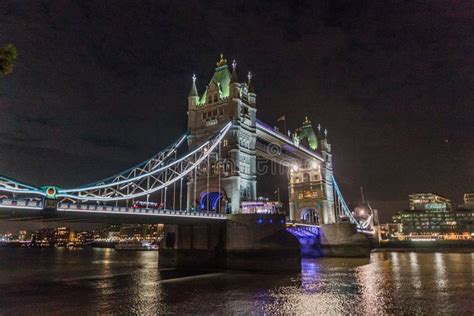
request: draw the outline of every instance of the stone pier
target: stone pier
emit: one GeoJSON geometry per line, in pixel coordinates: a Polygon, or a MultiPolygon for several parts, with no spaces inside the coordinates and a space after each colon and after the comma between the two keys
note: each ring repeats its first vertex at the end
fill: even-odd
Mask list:
{"type": "Polygon", "coordinates": [[[324,224],[320,226],[320,244],[321,254],[326,257],[367,257],[370,255],[371,245],[369,239],[361,233],[357,232],[356,225],[349,223],[338,223],[334,224],[324,224]]]}
{"type": "Polygon", "coordinates": [[[172,267],[182,269],[202,270],[225,269],[256,271],[299,271],[301,267],[300,245],[297,239],[286,230],[284,216],[271,214],[234,214],[224,223],[203,224],[195,225],[171,225],[165,227],[165,237],[160,245],[159,258],[160,267],[167,268],[172,267]]]}

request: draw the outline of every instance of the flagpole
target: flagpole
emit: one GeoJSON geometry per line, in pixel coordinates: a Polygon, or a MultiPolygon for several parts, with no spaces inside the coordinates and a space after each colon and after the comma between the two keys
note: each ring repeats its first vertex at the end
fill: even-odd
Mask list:
{"type": "Polygon", "coordinates": [[[286,121],[286,115],[284,115],[282,116],[277,119],[277,124],[279,121],[283,121],[284,127],[284,134],[287,135],[288,131],[287,132],[286,121]]]}

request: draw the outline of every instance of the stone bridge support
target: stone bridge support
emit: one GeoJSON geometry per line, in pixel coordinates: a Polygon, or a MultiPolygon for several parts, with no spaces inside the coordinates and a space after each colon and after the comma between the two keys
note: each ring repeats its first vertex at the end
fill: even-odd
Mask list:
{"type": "Polygon", "coordinates": [[[269,214],[234,214],[224,223],[186,225],[174,225],[165,227],[165,237],[160,245],[159,258],[160,267],[167,268],[171,267],[183,269],[202,270],[228,269],[258,271],[300,271],[301,265],[300,245],[297,239],[286,230],[284,216],[269,214]]]}
{"type": "Polygon", "coordinates": [[[357,232],[356,225],[349,223],[337,223],[335,224],[324,224],[320,226],[320,234],[321,252],[323,256],[334,257],[370,257],[371,245],[369,239],[361,233],[357,232]]]}

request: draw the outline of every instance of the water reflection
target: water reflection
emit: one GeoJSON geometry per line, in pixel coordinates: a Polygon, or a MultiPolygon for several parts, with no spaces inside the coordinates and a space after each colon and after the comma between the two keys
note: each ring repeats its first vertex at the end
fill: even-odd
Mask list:
{"type": "Polygon", "coordinates": [[[0,249],[0,310],[5,314],[55,313],[60,314],[155,314],[159,313],[194,314],[347,314],[379,315],[386,314],[472,314],[472,254],[458,254],[374,253],[370,259],[325,258],[302,261],[302,272],[298,274],[264,274],[237,272],[221,272],[198,275],[167,270],[157,271],[158,254],[154,252],[139,252],[129,253],[106,250],[69,251],[52,249],[39,251],[17,250],[6,252],[0,249]],[[35,269],[31,269],[33,261],[35,269]],[[21,304],[17,303],[21,296],[21,304]]]}
{"type": "Polygon", "coordinates": [[[418,254],[414,252],[410,252],[409,255],[410,268],[411,282],[412,286],[415,290],[414,293],[415,297],[420,297],[422,292],[421,291],[422,286],[420,272],[420,268],[418,262],[418,254]]]}
{"type": "Polygon", "coordinates": [[[438,291],[438,292],[442,292],[446,287],[447,284],[446,271],[444,256],[442,253],[435,253],[434,255],[435,281],[436,287],[438,291]]]}
{"type": "Polygon", "coordinates": [[[370,264],[358,268],[358,283],[361,289],[361,303],[360,305],[362,314],[380,314],[386,309],[389,303],[393,285],[389,282],[381,282],[381,280],[387,280],[387,274],[390,268],[387,264],[388,262],[386,254],[376,253],[373,257],[370,264]]]}
{"type": "Polygon", "coordinates": [[[157,262],[157,258],[152,258],[157,256],[157,252],[140,252],[137,259],[140,264],[141,268],[136,271],[133,275],[133,285],[131,289],[131,295],[135,298],[133,306],[132,313],[141,315],[154,313],[152,314],[167,312],[159,307],[164,307],[163,301],[162,288],[157,262]]]}
{"type": "Polygon", "coordinates": [[[390,259],[392,264],[392,268],[391,271],[395,289],[393,289],[397,292],[400,290],[401,286],[401,275],[399,259],[399,254],[398,252],[394,252],[390,254],[390,259]]]}

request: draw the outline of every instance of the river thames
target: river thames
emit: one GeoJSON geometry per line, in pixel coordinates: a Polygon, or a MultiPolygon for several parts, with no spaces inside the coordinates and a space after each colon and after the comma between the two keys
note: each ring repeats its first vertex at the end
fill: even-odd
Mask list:
{"type": "Polygon", "coordinates": [[[151,314],[161,313],[214,314],[349,314],[370,315],[393,314],[445,314],[474,315],[473,272],[474,254],[440,253],[372,253],[371,259],[359,259],[327,258],[303,260],[301,274],[263,274],[240,272],[214,272],[202,274],[181,273],[171,270],[158,271],[158,252],[117,252],[111,249],[97,249],[71,250],[58,248],[42,249],[0,249],[0,314],[82,314],[86,313],[151,314]]]}

